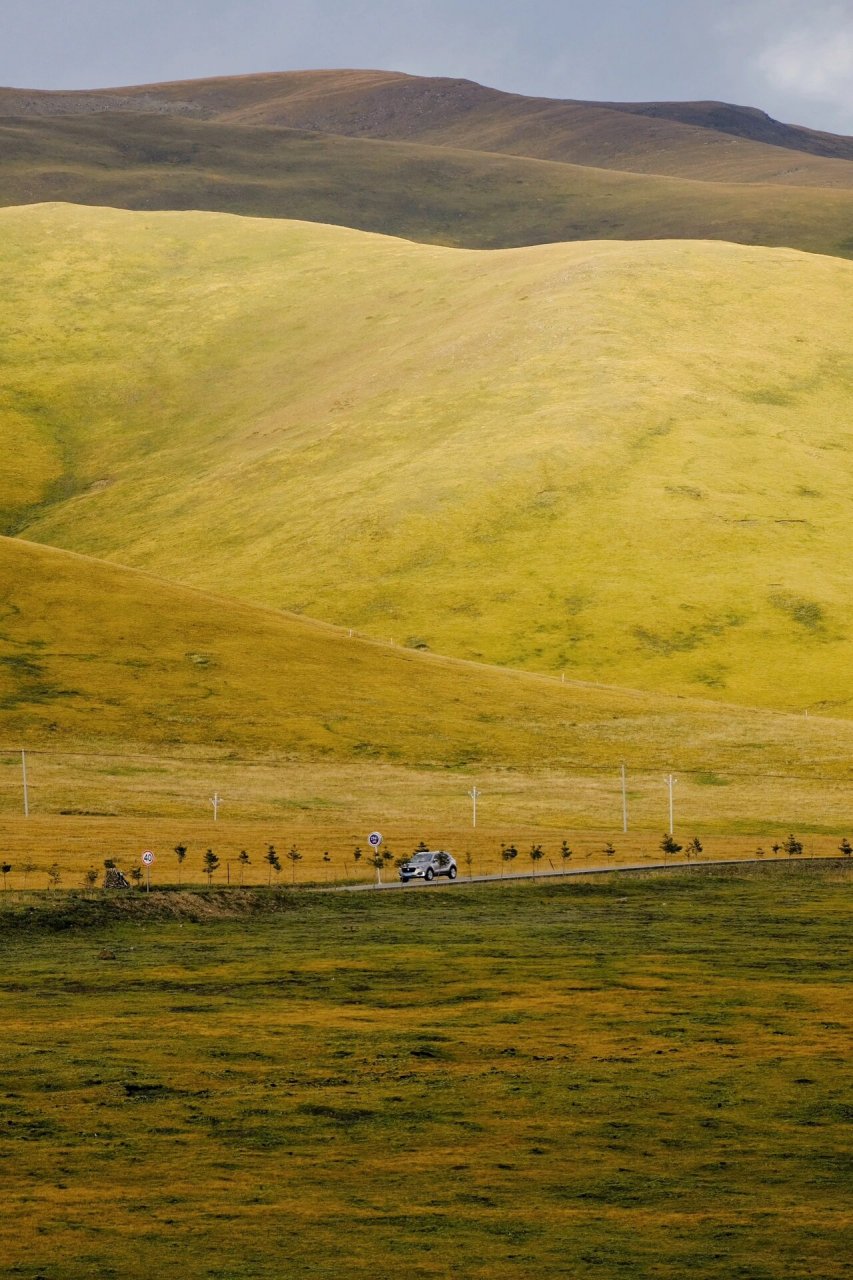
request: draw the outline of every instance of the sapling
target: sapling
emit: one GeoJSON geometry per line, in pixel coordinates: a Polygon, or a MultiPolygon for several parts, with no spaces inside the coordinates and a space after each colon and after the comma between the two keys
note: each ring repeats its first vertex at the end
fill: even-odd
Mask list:
{"type": "MultiPolygon", "coordinates": [[[[501,856],[502,862],[509,864],[518,856],[518,851],[514,844],[511,844],[507,846],[501,845],[501,856]]],[[[503,868],[501,873],[503,874],[503,868]]]]}
{"type": "Polygon", "coordinates": [[[664,852],[665,856],[669,854],[674,855],[678,853],[682,850],[682,846],[676,841],[671,833],[665,833],[662,838],[659,847],[664,852]]]}
{"type": "Polygon", "coordinates": [[[292,881],[295,885],[296,866],[298,862],[302,860],[303,856],[298,850],[296,846],[292,845],[286,856],[291,861],[292,867],[292,881]]]}
{"type": "Polygon", "coordinates": [[[267,852],[264,856],[264,860],[268,863],[269,868],[268,879],[268,886],[271,882],[272,872],[275,871],[279,875],[281,871],[281,864],[274,846],[271,843],[268,847],[267,852]]]}

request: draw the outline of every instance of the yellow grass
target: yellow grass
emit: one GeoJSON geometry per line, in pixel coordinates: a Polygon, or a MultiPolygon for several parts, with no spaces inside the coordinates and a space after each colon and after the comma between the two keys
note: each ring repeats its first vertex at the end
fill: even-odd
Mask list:
{"type": "Polygon", "coordinates": [[[205,214],[152,215],[49,207],[2,211],[2,291],[10,375],[1,425],[5,452],[34,459],[1,493],[11,529],[225,594],[310,614],[402,644],[572,677],[844,715],[852,701],[844,504],[849,487],[850,339],[853,267],[835,260],[709,243],[558,245],[488,254],[416,246],[334,228],[252,221],[205,214]]]}

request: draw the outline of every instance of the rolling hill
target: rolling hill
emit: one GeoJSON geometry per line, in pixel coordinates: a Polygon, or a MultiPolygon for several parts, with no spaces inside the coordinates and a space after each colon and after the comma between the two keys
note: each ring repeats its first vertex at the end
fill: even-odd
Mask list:
{"type": "Polygon", "coordinates": [[[795,248],[847,257],[853,255],[853,140],[781,124],[759,111],[716,103],[613,104],[525,98],[459,80],[414,77],[387,72],[323,71],[247,76],[73,93],[0,89],[0,205],[61,201],[135,209],[193,209],[330,223],[456,247],[495,248],[584,239],[710,239],[795,248]]]}
{"type": "Polygon", "coordinates": [[[0,212],[0,292],[5,380],[0,428],[7,467],[0,496],[6,531],[142,568],[186,584],[468,658],[635,687],[845,714],[852,705],[847,511],[851,465],[853,266],[829,258],[713,243],[577,244],[482,253],[423,246],[331,227],[192,214],[141,214],[51,206],[0,212]]]}
{"type": "Polygon", "coordinates": [[[277,126],[357,137],[418,142],[608,168],[709,180],[828,187],[853,185],[853,140],[778,123],[760,111],[718,103],[662,103],[628,104],[553,100],[506,93],[465,80],[409,76],[392,72],[343,70],[295,72],[178,82],[93,91],[59,92],[0,89],[0,116],[57,116],[115,112],[170,116],[248,126],[277,126]]]}
{"type": "Polygon", "coordinates": [[[394,142],[152,114],[97,114],[0,120],[0,205],[56,201],[147,210],[195,209],[330,223],[456,247],[494,248],[583,239],[720,239],[853,257],[853,188],[826,189],[703,182],[404,142],[394,142]]]}
{"type": "Polygon", "coordinates": [[[621,689],[569,684],[381,645],[344,631],[175,586],[145,574],[17,540],[0,538],[0,587],[4,606],[0,628],[0,704],[3,710],[5,744],[149,750],[175,746],[217,748],[319,762],[382,760],[404,767],[457,767],[473,763],[534,770],[567,764],[611,765],[627,752],[637,768],[661,767],[675,756],[683,767],[759,767],[768,774],[780,771],[845,778],[853,740],[853,727],[844,721],[801,718],[621,689]]]}

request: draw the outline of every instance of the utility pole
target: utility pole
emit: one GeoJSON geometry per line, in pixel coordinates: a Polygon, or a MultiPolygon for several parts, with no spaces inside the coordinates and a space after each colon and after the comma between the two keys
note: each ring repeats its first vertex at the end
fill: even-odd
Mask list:
{"type": "Polygon", "coordinates": [[[668,786],[669,808],[669,834],[672,835],[674,831],[673,800],[673,789],[674,785],[677,780],[672,774],[668,774],[666,779],[668,786]]]}
{"type": "Polygon", "coordinates": [[[23,791],[23,800],[24,816],[29,817],[28,786],[26,760],[26,754],[23,749],[21,753],[23,791]]]}
{"type": "Polygon", "coordinates": [[[211,799],[211,803],[213,807],[214,815],[214,821],[218,821],[218,809],[222,799],[217,791],[211,799]]]}
{"type": "Polygon", "coordinates": [[[621,768],[622,808],[623,822],[623,833],[628,833],[628,814],[627,791],[627,785],[626,764],[622,761],[621,768]]]}
{"type": "Polygon", "coordinates": [[[481,792],[475,785],[468,794],[472,800],[472,826],[476,829],[477,821],[477,802],[481,792]]]}

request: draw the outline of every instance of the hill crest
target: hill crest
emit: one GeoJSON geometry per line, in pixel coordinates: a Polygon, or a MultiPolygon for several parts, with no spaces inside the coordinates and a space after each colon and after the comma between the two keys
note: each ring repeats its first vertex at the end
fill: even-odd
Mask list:
{"type": "Polygon", "coordinates": [[[735,181],[771,181],[833,186],[853,183],[847,168],[853,166],[853,139],[776,122],[759,110],[722,103],[599,103],[579,100],[538,98],[504,92],[463,79],[412,76],[397,72],[330,70],[274,73],[97,90],[59,91],[0,89],[0,115],[15,116],[117,112],[170,114],[246,125],[280,126],[352,136],[423,142],[620,169],[735,181]]]}

